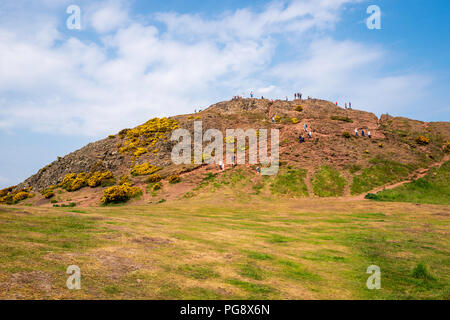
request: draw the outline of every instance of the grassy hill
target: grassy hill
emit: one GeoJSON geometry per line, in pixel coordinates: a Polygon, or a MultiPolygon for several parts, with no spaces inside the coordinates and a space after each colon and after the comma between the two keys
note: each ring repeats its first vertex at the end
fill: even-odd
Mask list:
{"type": "Polygon", "coordinates": [[[379,192],[375,195],[369,196],[370,199],[381,201],[390,201],[407,202],[420,203],[435,204],[450,205],[450,161],[448,161],[438,168],[433,168],[426,176],[392,189],[379,192]]]}

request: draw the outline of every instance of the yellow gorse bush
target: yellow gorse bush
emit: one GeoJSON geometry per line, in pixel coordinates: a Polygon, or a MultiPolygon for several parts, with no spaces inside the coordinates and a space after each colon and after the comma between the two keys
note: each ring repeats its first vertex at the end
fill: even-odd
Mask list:
{"type": "Polygon", "coordinates": [[[104,171],[102,172],[96,172],[92,173],[90,177],[87,179],[87,183],[89,187],[94,188],[98,186],[103,185],[114,183],[114,177],[111,171],[104,171]]]}
{"type": "Polygon", "coordinates": [[[130,178],[126,175],[124,175],[120,177],[119,182],[119,183],[117,184],[122,185],[126,183],[132,184],[131,183],[130,178]]]}
{"type": "Polygon", "coordinates": [[[166,118],[155,118],[148,121],[144,124],[133,129],[122,130],[119,134],[119,136],[126,140],[118,150],[122,153],[127,153],[136,157],[139,157],[147,152],[156,150],[155,146],[160,141],[166,139],[168,133],[179,128],[178,121],[166,118]]]}
{"type": "Polygon", "coordinates": [[[424,136],[420,136],[416,139],[416,143],[417,143],[421,145],[426,145],[430,143],[430,139],[424,136]]]}
{"type": "Polygon", "coordinates": [[[18,202],[28,198],[29,194],[26,192],[22,191],[17,193],[13,196],[13,202],[17,203],[18,202]]]}
{"type": "Polygon", "coordinates": [[[88,186],[92,188],[97,187],[101,185],[106,186],[114,183],[114,177],[111,171],[103,171],[101,172],[83,173],[70,173],[66,175],[62,181],[58,186],[70,192],[76,191],[84,187],[88,186]]]}
{"type": "Polygon", "coordinates": [[[104,190],[103,191],[103,195],[100,201],[104,204],[126,202],[132,198],[142,193],[142,190],[138,187],[134,187],[128,183],[124,183],[123,185],[110,187],[104,190]]]}
{"type": "Polygon", "coordinates": [[[170,179],[168,179],[170,184],[175,184],[181,182],[181,178],[177,175],[173,175],[168,178],[170,179]]]}
{"type": "Polygon", "coordinates": [[[291,120],[293,124],[298,124],[299,122],[300,121],[296,118],[292,118],[291,120]]]}
{"type": "Polygon", "coordinates": [[[14,187],[11,187],[0,190],[0,204],[15,204],[19,202],[28,198],[31,198],[35,196],[32,192],[31,194],[32,187],[25,189],[15,190],[16,186],[12,186],[14,187]]]}
{"type": "Polygon", "coordinates": [[[134,166],[131,171],[131,174],[135,176],[150,175],[157,172],[161,170],[162,168],[155,166],[151,165],[148,163],[142,163],[144,164],[134,166]]]}
{"type": "Polygon", "coordinates": [[[57,187],[56,185],[52,185],[50,186],[46,189],[44,189],[41,193],[44,197],[44,198],[48,199],[52,198],[55,194],[54,195],[54,191],[57,187]]]}
{"type": "Polygon", "coordinates": [[[162,177],[158,174],[153,174],[149,176],[146,180],[147,183],[156,183],[161,181],[162,179],[162,177]]]}

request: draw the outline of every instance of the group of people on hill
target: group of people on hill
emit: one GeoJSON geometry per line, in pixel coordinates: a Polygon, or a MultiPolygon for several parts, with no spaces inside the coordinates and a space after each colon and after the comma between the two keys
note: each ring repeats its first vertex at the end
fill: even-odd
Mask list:
{"type": "Polygon", "coordinates": [[[302,97],[302,93],[296,93],[294,94],[295,100],[297,99],[300,99],[301,101],[302,97]]]}
{"type": "MultiPolygon", "coordinates": [[[[308,137],[309,138],[311,139],[312,137],[312,132],[310,127],[308,130],[308,126],[305,122],[304,126],[304,130],[308,137]]],[[[299,136],[299,143],[304,143],[305,141],[305,139],[301,133],[299,136]]]]}
{"type": "MultiPolygon", "coordinates": [[[[359,136],[358,129],[359,128],[355,128],[355,137],[358,137],[359,136]]],[[[367,134],[368,138],[370,139],[372,138],[371,131],[368,131],[367,134]]],[[[361,134],[362,137],[365,137],[365,133],[364,129],[362,129],[361,134]]]]}
{"type": "Polygon", "coordinates": [[[347,103],[349,104],[345,103],[345,109],[352,109],[352,105],[351,102],[349,102],[347,103]]]}

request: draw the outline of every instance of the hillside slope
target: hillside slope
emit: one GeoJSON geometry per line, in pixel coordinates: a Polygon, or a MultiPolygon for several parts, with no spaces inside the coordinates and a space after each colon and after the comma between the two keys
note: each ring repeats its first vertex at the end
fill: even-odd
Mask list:
{"type": "MultiPolygon", "coordinates": [[[[427,168],[442,160],[449,149],[450,123],[446,122],[427,123],[409,119],[384,115],[379,119],[372,113],[341,108],[328,101],[314,99],[289,101],[272,101],[264,99],[238,99],[218,103],[199,113],[174,117],[167,119],[153,119],[134,129],[126,129],[105,139],[90,144],[48,165],[16,187],[1,191],[0,200],[16,198],[33,205],[48,205],[52,202],[65,203],[74,202],[78,205],[98,205],[104,189],[108,186],[122,183],[127,175],[129,183],[140,188],[143,194],[135,202],[145,203],[163,201],[188,195],[195,195],[194,189],[205,182],[206,177],[224,174],[214,165],[174,165],[171,160],[171,151],[175,143],[170,141],[171,130],[184,127],[193,133],[193,122],[202,120],[203,132],[212,128],[221,130],[225,136],[225,129],[268,129],[275,128],[280,130],[280,153],[281,169],[278,175],[291,180],[295,170],[303,170],[302,177],[295,183],[304,183],[307,192],[300,194],[288,192],[284,196],[339,196],[365,193],[379,186],[403,180],[421,168],[427,168]],[[97,183],[90,186],[84,182],[73,192],[67,192],[61,184],[68,174],[82,174],[85,180],[95,173],[109,172],[112,178],[107,180],[109,184],[97,183]],[[146,181],[149,174],[130,176],[135,165],[151,164],[162,180],[160,189],[154,190],[155,181],[146,181]],[[301,144],[297,141],[300,133],[307,137],[302,127],[306,123],[312,132],[312,137],[301,144]],[[354,137],[354,129],[372,133],[372,137],[354,137]],[[177,184],[167,183],[168,177],[181,174],[181,182],[177,184]],[[49,188],[55,195],[47,198],[39,194],[49,188]],[[35,197],[16,196],[19,191],[31,194],[35,197]],[[324,189],[333,189],[332,193],[324,192],[324,189]],[[272,117],[276,117],[277,123],[272,123],[272,117]],[[333,184],[339,184],[339,188],[334,188],[333,184]]],[[[280,177],[261,178],[254,172],[255,166],[227,167],[227,171],[243,170],[251,188],[259,188],[267,191],[269,196],[273,194],[269,188],[258,187],[263,179],[268,186],[275,184],[280,177]]]]}

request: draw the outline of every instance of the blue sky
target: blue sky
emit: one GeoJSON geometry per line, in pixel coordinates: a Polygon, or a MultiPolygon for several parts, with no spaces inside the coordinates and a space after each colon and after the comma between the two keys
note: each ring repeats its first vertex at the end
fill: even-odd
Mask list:
{"type": "Polygon", "coordinates": [[[18,183],[57,158],[126,127],[134,127],[152,117],[188,113],[238,94],[247,94],[252,90],[258,95],[273,98],[283,98],[297,92],[342,103],[350,100],[354,107],[379,114],[386,113],[428,121],[449,121],[450,55],[450,7],[443,1],[395,0],[372,1],[350,0],[245,1],[241,0],[203,1],[167,1],[121,0],[91,1],[42,0],[38,2],[21,0],[3,0],[0,4],[0,150],[0,187],[18,183]],[[368,30],[366,23],[368,5],[377,5],[382,9],[381,30],[368,30]],[[81,30],[68,30],[66,7],[75,4],[81,8],[81,30]]]}

